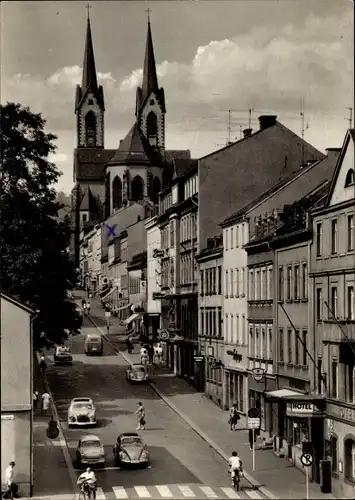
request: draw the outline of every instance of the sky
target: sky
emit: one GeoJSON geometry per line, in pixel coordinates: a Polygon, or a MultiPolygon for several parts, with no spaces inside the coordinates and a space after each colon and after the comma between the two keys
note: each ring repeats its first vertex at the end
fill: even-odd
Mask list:
{"type": "MultiPolygon", "coordinates": [[[[279,121],[301,136],[302,127],[300,112],[304,111],[304,138],[323,152],[328,147],[341,147],[349,122],[349,107],[354,107],[354,38],[353,0],[298,0],[114,1],[91,1],[90,15],[95,56],[99,82],[104,87],[105,105],[105,148],[116,148],[134,122],[136,87],[141,84],[147,26],[147,8],[151,10],[150,16],[159,84],[165,91],[167,111],[166,120],[166,148],[171,149],[190,149],[193,158],[198,158],[224,146],[229,137],[228,121],[230,125],[230,139],[235,140],[250,123],[254,130],[258,129],[258,115],[275,113],[279,121]]],[[[29,106],[32,111],[42,113],[47,122],[47,130],[57,135],[57,151],[52,159],[63,173],[56,188],[69,192],[73,186],[73,150],[76,146],[75,87],[81,80],[87,16],[86,2],[66,1],[46,1],[12,2],[2,1],[1,6],[1,104],[12,101],[29,106]]]]}

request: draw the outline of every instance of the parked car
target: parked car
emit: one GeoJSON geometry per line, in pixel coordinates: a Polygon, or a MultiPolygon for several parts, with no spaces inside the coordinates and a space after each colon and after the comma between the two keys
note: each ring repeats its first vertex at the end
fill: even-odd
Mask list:
{"type": "Polygon", "coordinates": [[[103,467],[105,464],[105,453],[104,448],[98,436],[94,435],[86,435],[80,439],[76,451],[76,461],[78,467],[95,465],[99,465],[103,467]]]}
{"type": "Polygon", "coordinates": [[[129,382],[134,382],[143,383],[147,381],[148,379],[148,374],[146,369],[145,366],[140,363],[134,363],[127,369],[126,373],[126,377],[129,382]]]}
{"type": "Polygon", "coordinates": [[[68,418],[67,422],[69,427],[74,426],[89,426],[87,425],[96,426],[97,424],[96,415],[96,411],[95,407],[91,398],[84,397],[80,398],[74,398],[71,402],[68,411],[68,418]]]}
{"type": "Polygon", "coordinates": [[[149,456],[147,448],[141,436],[137,433],[130,433],[123,433],[118,436],[116,443],[113,448],[114,459],[116,464],[121,467],[126,466],[148,466],[149,462],[149,456]]]}
{"type": "Polygon", "coordinates": [[[86,355],[102,355],[103,353],[103,340],[100,334],[89,334],[86,336],[84,350],[86,355]]]}
{"type": "Polygon", "coordinates": [[[73,359],[70,350],[70,348],[65,346],[57,346],[55,350],[54,357],[54,363],[57,364],[63,363],[64,364],[72,364],[73,359]]]}

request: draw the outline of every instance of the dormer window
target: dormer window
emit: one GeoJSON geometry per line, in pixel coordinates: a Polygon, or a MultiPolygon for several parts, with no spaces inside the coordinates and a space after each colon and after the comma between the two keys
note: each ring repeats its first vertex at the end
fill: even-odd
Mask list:
{"type": "Polygon", "coordinates": [[[347,173],[345,183],[345,187],[347,187],[354,184],[355,182],[355,176],[354,169],[349,169],[349,171],[347,173]]]}
{"type": "Polygon", "coordinates": [[[152,105],[152,107],[155,103],[154,99],[151,99],[150,101],[150,105],[152,105]]]}

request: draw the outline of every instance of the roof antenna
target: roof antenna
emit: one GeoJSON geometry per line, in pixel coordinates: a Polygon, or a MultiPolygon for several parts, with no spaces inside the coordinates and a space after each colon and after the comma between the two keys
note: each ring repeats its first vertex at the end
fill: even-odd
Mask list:
{"type": "Polygon", "coordinates": [[[89,9],[90,9],[93,7],[89,5],[91,4],[86,4],[85,8],[87,9],[87,19],[90,20],[90,14],[89,9]]]}

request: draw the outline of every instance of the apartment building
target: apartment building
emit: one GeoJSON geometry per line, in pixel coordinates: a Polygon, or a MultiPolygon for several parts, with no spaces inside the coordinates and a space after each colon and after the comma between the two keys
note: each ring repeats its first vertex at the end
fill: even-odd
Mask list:
{"type": "Polygon", "coordinates": [[[355,192],[354,151],[355,131],[352,129],[347,132],[328,195],[323,206],[313,212],[313,229],[314,237],[310,251],[310,289],[311,305],[310,326],[313,340],[312,351],[318,367],[312,371],[312,382],[315,392],[326,397],[326,416],[324,432],[324,455],[332,461],[333,490],[336,495],[343,497],[353,497],[355,477],[355,302],[355,256],[354,252],[355,240],[354,224],[355,216],[355,192]]]}
{"type": "Polygon", "coordinates": [[[218,406],[223,407],[223,379],[224,357],[223,326],[223,297],[222,293],[223,271],[223,238],[220,236],[209,240],[207,248],[197,255],[196,260],[198,264],[200,276],[199,285],[199,296],[198,303],[199,309],[198,332],[199,346],[196,367],[199,371],[199,376],[195,378],[200,382],[197,387],[200,390],[204,391],[218,406]]]}
{"type": "Polygon", "coordinates": [[[161,248],[161,236],[160,229],[157,223],[157,217],[153,217],[145,222],[147,249],[147,319],[148,335],[155,343],[159,338],[159,334],[161,318],[161,300],[157,300],[157,297],[162,298],[161,291],[161,282],[160,278],[161,274],[160,262],[157,256],[161,248]]]}

